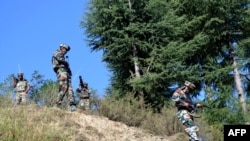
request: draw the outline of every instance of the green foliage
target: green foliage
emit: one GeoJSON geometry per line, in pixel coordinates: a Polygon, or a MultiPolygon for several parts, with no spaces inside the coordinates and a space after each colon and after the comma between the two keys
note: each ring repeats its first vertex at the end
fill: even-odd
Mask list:
{"type": "Polygon", "coordinates": [[[130,126],[134,126],[139,127],[144,119],[146,113],[144,112],[145,108],[143,102],[138,102],[132,97],[128,95],[125,98],[121,99],[118,97],[108,97],[108,98],[103,100],[101,104],[100,110],[100,114],[107,117],[111,120],[118,121],[120,121],[130,126]]]}
{"type": "Polygon", "coordinates": [[[13,74],[8,75],[5,79],[4,82],[0,83],[0,94],[3,95],[7,95],[11,97],[14,95],[13,90],[14,92],[14,88],[12,86],[12,80],[13,74]]]}
{"type": "MultiPolygon", "coordinates": [[[[248,8],[249,0],[239,2],[235,1],[163,1],[159,0],[135,1],[110,1],[92,0],[90,6],[89,12],[81,23],[84,28],[89,40],[90,48],[95,51],[104,50],[103,61],[108,64],[108,69],[111,70],[113,75],[111,79],[112,92],[107,96],[119,102],[114,104],[120,107],[124,107],[127,96],[143,103],[140,107],[148,107],[153,108],[153,111],[161,111],[164,106],[169,106],[168,99],[163,98],[163,94],[171,95],[173,86],[181,86],[186,79],[195,83],[197,88],[193,96],[201,95],[204,90],[206,92],[202,96],[207,103],[211,103],[213,110],[208,110],[206,119],[211,126],[220,128],[213,134],[219,135],[223,124],[241,123],[245,121],[246,115],[241,114],[241,109],[235,95],[235,83],[242,80],[236,80],[234,72],[235,69],[242,70],[248,72],[250,66],[247,57],[249,53],[249,12],[248,8]],[[237,67],[232,65],[233,61],[238,63],[237,67]],[[137,74],[136,68],[139,68],[139,76],[137,74]],[[242,61],[236,60],[238,58],[242,59],[242,61]],[[238,46],[232,46],[233,43],[238,46]]],[[[118,114],[114,114],[107,112],[108,106],[104,102],[103,109],[109,118],[122,119],[118,110],[116,111],[118,114]]],[[[249,88],[249,80],[247,76],[242,82],[249,88]]],[[[134,111],[129,108],[124,111],[134,111]]],[[[133,125],[140,125],[136,121],[133,125]]],[[[248,91],[246,91],[248,97],[248,91]]]]}
{"type": "Polygon", "coordinates": [[[46,80],[41,87],[39,93],[38,92],[36,96],[37,98],[38,100],[39,98],[39,102],[43,105],[45,105],[51,107],[55,104],[55,100],[57,96],[58,92],[58,85],[59,85],[58,83],[51,80],[46,80]]]}
{"type": "Polygon", "coordinates": [[[29,83],[30,83],[31,87],[29,94],[30,95],[30,99],[34,101],[35,103],[39,102],[39,100],[37,96],[39,92],[41,87],[43,84],[45,80],[44,79],[43,80],[44,76],[40,74],[39,73],[38,71],[34,71],[32,75],[32,77],[29,83]]]}
{"type": "Polygon", "coordinates": [[[99,111],[99,110],[101,106],[101,100],[98,95],[96,91],[95,90],[91,90],[90,99],[90,107],[92,108],[89,108],[93,111],[99,111]]]}
{"type": "Polygon", "coordinates": [[[180,132],[184,132],[182,127],[179,122],[174,113],[176,112],[176,109],[174,108],[165,108],[167,107],[163,108],[161,113],[156,113],[148,112],[146,115],[145,119],[142,123],[141,128],[145,129],[154,134],[159,135],[165,135],[170,136],[176,133],[180,132]]]}
{"type": "MultiPolygon", "coordinates": [[[[173,10],[170,8],[172,3],[164,2],[159,0],[155,1],[130,1],[131,7],[127,1],[114,1],[112,3],[106,3],[105,1],[93,0],[90,5],[89,13],[86,14],[84,20],[80,23],[84,28],[88,38],[90,39],[89,44],[92,50],[104,50],[103,61],[106,61],[108,67],[113,73],[111,80],[113,89],[117,90],[124,94],[128,91],[133,91],[136,93],[143,93],[146,104],[150,104],[157,109],[161,109],[163,99],[162,94],[165,90],[166,85],[169,84],[162,80],[162,76],[158,74],[164,70],[163,64],[155,61],[157,57],[159,48],[164,48],[168,42],[172,39],[178,40],[177,34],[178,36],[179,27],[173,25],[181,25],[182,18],[177,17],[173,14],[173,10]],[[135,67],[139,67],[139,72],[142,80],[137,80],[135,73],[135,67]],[[155,74],[153,78],[157,85],[150,84],[147,82],[153,82],[151,78],[150,74],[155,74]],[[161,10],[156,10],[156,7],[161,7],[161,10]],[[161,66],[156,68],[156,65],[160,65],[161,66]]],[[[137,97],[138,94],[134,95],[137,97]]]]}
{"type": "MultiPolygon", "coordinates": [[[[143,101],[137,101],[132,97],[127,94],[126,98],[121,99],[113,95],[105,98],[102,102],[100,109],[100,115],[107,117],[111,120],[122,122],[130,126],[134,126],[139,127],[146,130],[150,133],[155,135],[166,136],[171,136],[177,133],[185,133],[181,124],[178,120],[175,113],[177,112],[173,105],[169,107],[164,107],[160,113],[155,113],[151,108],[147,108],[143,107],[144,103],[143,101]]],[[[202,119],[195,119],[195,123],[197,120],[197,125],[200,129],[201,136],[205,139],[209,141],[213,141],[213,139],[223,139],[223,130],[221,130],[223,127],[221,123],[215,130],[215,124],[211,126],[207,124],[205,117],[209,112],[205,112],[201,111],[202,119]]],[[[179,134],[181,135],[178,138],[182,139],[188,136],[179,134]]]]}

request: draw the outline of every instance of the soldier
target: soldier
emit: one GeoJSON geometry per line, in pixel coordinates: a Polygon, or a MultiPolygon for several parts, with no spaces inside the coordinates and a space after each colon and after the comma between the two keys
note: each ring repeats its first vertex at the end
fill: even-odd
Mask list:
{"type": "Polygon", "coordinates": [[[24,78],[24,74],[22,73],[18,73],[18,78],[17,78],[13,76],[13,87],[16,89],[15,104],[14,103],[15,106],[21,104],[25,104],[23,105],[27,104],[27,98],[29,89],[30,91],[30,86],[27,80],[25,79],[24,78]]]}
{"type": "Polygon", "coordinates": [[[190,141],[198,141],[199,139],[198,134],[199,128],[194,124],[194,120],[192,115],[191,112],[195,109],[192,107],[197,107],[199,108],[203,106],[199,103],[193,103],[189,95],[190,92],[195,89],[195,85],[192,83],[188,81],[185,81],[185,86],[182,87],[177,89],[173,94],[172,99],[175,103],[175,107],[176,106],[178,110],[177,114],[176,114],[179,121],[180,121],[184,128],[185,132],[189,135],[190,139],[190,141]]]}
{"type": "Polygon", "coordinates": [[[89,101],[90,95],[90,90],[88,89],[88,85],[87,83],[83,83],[80,75],[79,77],[80,79],[79,88],[76,89],[76,92],[80,97],[79,105],[81,109],[85,110],[89,110],[90,108],[90,99],[89,101]]]}
{"type": "Polygon", "coordinates": [[[55,72],[56,73],[59,84],[59,92],[57,97],[55,101],[56,107],[59,107],[61,104],[65,95],[67,96],[68,103],[71,109],[71,111],[75,111],[76,110],[76,106],[74,98],[74,95],[71,83],[71,76],[72,76],[70,68],[68,62],[65,58],[66,53],[69,51],[70,51],[70,46],[66,44],[60,44],[60,49],[56,50],[53,55],[52,59],[53,69],[55,72]]]}

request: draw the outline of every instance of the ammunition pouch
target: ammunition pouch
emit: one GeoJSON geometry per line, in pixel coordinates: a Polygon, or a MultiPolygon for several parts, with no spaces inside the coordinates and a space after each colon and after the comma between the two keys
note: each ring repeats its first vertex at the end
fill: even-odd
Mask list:
{"type": "Polygon", "coordinates": [[[81,94],[80,98],[85,99],[89,98],[89,95],[87,91],[83,91],[81,94]]]}
{"type": "Polygon", "coordinates": [[[80,98],[83,99],[88,99],[90,97],[87,95],[81,95],[80,98]]]}

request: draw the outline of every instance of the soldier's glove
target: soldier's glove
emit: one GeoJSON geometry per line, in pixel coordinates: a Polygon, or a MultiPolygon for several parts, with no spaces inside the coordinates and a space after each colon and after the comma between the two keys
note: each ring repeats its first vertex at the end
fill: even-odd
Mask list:
{"type": "Polygon", "coordinates": [[[198,103],[196,105],[197,108],[202,108],[204,106],[202,104],[198,103]]]}

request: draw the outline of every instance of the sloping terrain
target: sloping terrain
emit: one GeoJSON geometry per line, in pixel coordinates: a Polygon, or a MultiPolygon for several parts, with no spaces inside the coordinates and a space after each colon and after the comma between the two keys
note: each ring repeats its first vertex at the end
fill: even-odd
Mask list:
{"type": "Polygon", "coordinates": [[[76,122],[80,125],[79,132],[79,137],[76,137],[76,140],[81,140],[80,135],[82,134],[90,140],[93,141],[169,141],[171,140],[165,138],[148,134],[141,130],[141,129],[133,127],[129,127],[122,123],[118,122],[111,121],[104,117],[97,116],[93,115],[87,115],[83,113],[79,113],[75,112],[70,115],[70,118],[76,122]]]}
{"type": "Polygon", "coordinates": [[[139,128],[134,127],[130,127],[122,123],[109,120],[108,118],[95,115],[92,115],[86,114],[82,112],[68,112],[69,114],[68,121],[75,122],[75,124],[78,124],[77,132],[78,132],[77,136],[75,136],[73,140],[78,141],[83,141],[87,140],[92,141],[174,141],[183,140],[185,138],[185,134],[179,134],[175,136],[169,137],[156,136],[148,133],[145,131],[139,128]]]}
{"type": "Polygon", "coordinates": [[[0,140],[10,140],[27,141],[25,140],[34,141],[99,141],[183,141],[188,140],[186,135],[182,133],[170,137],[166,136],[165,137],[153,135],[143,129],[134,127],[130,127],[120,122],[112,121],[105,117],[81,111],[72,112],[53,108],[49,107],[31,106],[19,106],[14,108],[0,108],[1,115],[0,118],[0,140]]]}

